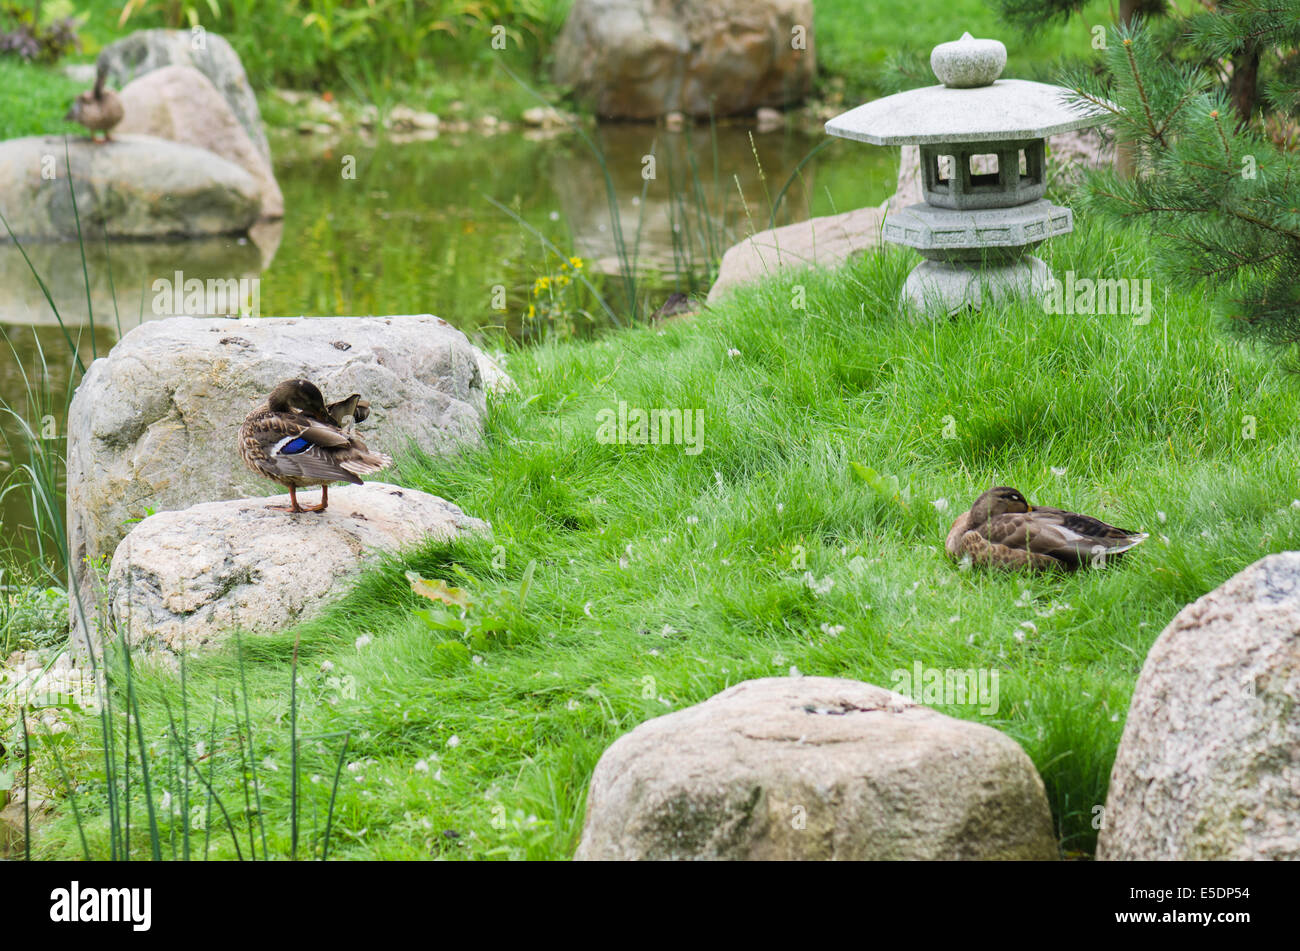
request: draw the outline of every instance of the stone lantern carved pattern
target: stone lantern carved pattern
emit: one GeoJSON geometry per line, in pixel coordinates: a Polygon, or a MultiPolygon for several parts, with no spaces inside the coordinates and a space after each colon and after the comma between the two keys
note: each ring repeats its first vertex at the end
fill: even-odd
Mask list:
{"type": "Polygon", "coordinates": [[[1045,264],[1025,251],[1048,238],[1072,231],[1072,211],[1046,200],[1046,136],[1104,122],[1105,111],[1071,106],[1064,88],[1035,82],[998,79],[1007,59],[1004,45],[996,40],[974,39],[968,32],[959,40],[934,47],[930,65],[943,85],[913,90],[868,103],[832,119],[825,127],[829,134],[879,145],[919,145],[923,202],[889,214],[884,222],[884,239],[916,249],[927,259],[909,275],[902,298],[923,309],[951,312],[982,305],[984,290],[996,298],[1040,294],[1051,276],[1045,264]]]}

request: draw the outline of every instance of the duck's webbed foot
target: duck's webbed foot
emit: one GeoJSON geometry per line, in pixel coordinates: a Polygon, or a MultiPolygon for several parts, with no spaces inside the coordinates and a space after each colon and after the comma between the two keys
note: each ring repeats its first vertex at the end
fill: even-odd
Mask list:
{"type": "Polygon", "coordinates": [[[308,512],[324,512],[328,504],[328,485],[322,485],[321,490],[321,500],[318,505],[304,508],[303,511],[308,512]]]}
{"type": "Polygon", "coordinates": [[[319,508],[305,508],[300,505],[296,497],[296,489],[293,487],[289,487],[290,505],[271,505],[267,508],[274,511],[282,511],[297,514],[313,511],[319,511],[323,509],[319,508]]]}

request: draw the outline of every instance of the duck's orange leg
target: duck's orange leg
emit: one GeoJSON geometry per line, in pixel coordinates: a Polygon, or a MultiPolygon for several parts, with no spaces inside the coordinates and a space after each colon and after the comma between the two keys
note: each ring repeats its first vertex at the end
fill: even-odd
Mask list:
{"type": "Polygon", "coordinates": [[[321,488],[322,493],[320,502],[317,506],[305,508],[303,511],[310,512],[324,512],[328,503],[328,485],[322,485],[321,488]]]}
{"type": "Polygon", "coordinates": [[[282,511],[299,514],[309,511],[317,511],[320,509],[306,509],[300,506],[296,496],[296,491],[294,487],[290,485],[289,490],[290,500],[291,504],[289,506],[279,505],[268,506],[269,510],[282,511]]]}

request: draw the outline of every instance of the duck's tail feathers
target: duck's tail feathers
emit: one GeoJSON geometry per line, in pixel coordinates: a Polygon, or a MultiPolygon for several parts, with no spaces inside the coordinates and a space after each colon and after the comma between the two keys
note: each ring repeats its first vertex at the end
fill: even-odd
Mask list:
{"type": "Polygon", "coordinates": [[[379,471],[392,464],[391,457],[383,453],[368,451],[364,455],[339,463],[342,468],[356,475],[368,475],[379,471]]]}
{"type": "Polygon", "coordinates": [[[1118,539],[1114,542],[1106,546],[1106,554],[1118,554],[1130,550],[1143,542],[1149,537],[1149,533],[1134,533],[1123,539],[1118,539]]]}

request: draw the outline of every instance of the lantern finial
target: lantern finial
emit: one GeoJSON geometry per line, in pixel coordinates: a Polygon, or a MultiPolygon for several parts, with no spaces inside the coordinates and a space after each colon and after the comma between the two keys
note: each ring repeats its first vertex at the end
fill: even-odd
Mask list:
{"type": "Polygon", "coordinates": [[[990,85],[998,79],[1007,61],[1006,47],[999,41],[991,39],[977,39],[966,31],[959,40],[940,44],[933,48],[930,61],[932,69],[938,79],[948,87],[959,88],[971,88],[990,85]]]}

